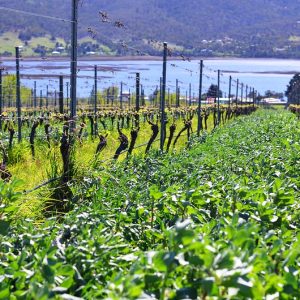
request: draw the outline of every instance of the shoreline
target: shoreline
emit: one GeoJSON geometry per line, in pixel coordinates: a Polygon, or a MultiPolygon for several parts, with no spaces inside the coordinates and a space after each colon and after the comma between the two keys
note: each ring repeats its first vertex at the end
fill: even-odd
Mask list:
{"type": "MultiPolygon", "coordinates": [[[[158,56],[83,56],[78,58],[78,62],[83,61],[162,61],[162,57],[158,56]]],[[[231,60],[247,60],[266,61],[278,60],[295,61],[299,61],[300,59],[294,58],[261,58],[237,57],[226,56],[222,57],[190,57],[190,60],[193,61],[203,60],[208,61],[231,60]]],[[[69,61],[71,57],[65,56],[50,56],[45,58],[33,56],[24,57],[25,61],[35,62],[39,61],[41,62],[45,62],[49,61],[54,62],[64,61],[69,61]]],[[[15,57],[8,57],[0,56],[0,62],[11,61],[15,61],[15,57]]],[[[168,61],[183,61],[182,57],[169,57],[168,61]]]]}

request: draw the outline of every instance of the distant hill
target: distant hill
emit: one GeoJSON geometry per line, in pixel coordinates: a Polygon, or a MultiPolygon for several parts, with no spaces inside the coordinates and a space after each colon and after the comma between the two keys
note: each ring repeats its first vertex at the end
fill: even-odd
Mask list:
{"type": "MultiPolygon", "coordinates": [[[[123,40],[127,45],[132,46],[152,54],[158,54],[159,46],[155,41],[168,41],[173,45],[177,45],[177,55],[181,52],[193,55],[202,55],[206,56],[219,55],[261,56],[300,57],[300,40],[298,36],[300,27],[300,0],[209,0],[180,0],[80,0],[80,17],[79,36],[85,39],[92,36],[94,40],[82,40],[83,47],[80,51],[105,51],[117,54],[127,54],[134,51],[121,46],[123,40]],[[107,12],[110,23],[102,22],[106,19],[99,16],[99,11],[107,12]],[[114,25],[114,21],[120,21],[119,26],[125,25],[125,30],[114,25]]],[[[30,17],[20,14],[0,10],[1,25],[0,33],[16,31],[19,37],[24,41],[47,35],[57,38],[63,38],[67,44],[70,39],[70,24],[38,17],[30,17]]],[[[55,16],[68,19],[71,15],[71,0],[66,0],[0,0],[0,6],[8,7],[40,14],[55,16]]]]}

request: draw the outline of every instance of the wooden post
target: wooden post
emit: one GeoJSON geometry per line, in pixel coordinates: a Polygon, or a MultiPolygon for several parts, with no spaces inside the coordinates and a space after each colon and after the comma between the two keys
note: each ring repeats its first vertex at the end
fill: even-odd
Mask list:
{"type": "Polygon", "coordinates": [[[54,101],[55,99],[54,104],[56,110],[57,102],[57,92],[56,89],[54,95],[55,97],[55,98],[54,101]]]}
{"type": "Polygon", "coordinates": [[[59,76],[59,110],[60,114],[63,114],[64,112],[64,100],[63,85],[64,87],[63,80],[63,76],[59,76]]]}
{"type": "Polygon", "coordinates": [[[40,111],[41,111],[43,103],[43,99],[42,96],[43,98],[42,90],[40,90],[40,105],[39,103],[40,111]]]}
{"type": "Polygon", "coordinates": [[[96,118],[97,110],[97,103],[98,99],[97,95],[98,91],[97,78],[97,67],[95,64],[94,69],[94,114],[96,118]]]}
{"type": "Polygon", "coordinates": [[[146,103],[145,102],[145,95],[143,85],[141,85],[141,102],[143,107],[145,107],[146,103]]]}
{"type": "Polygon", "coordinates": [[[131,106],[131,91],[129,87],[129,94],[128,103],[130,109],[131,106]]]}
{"type": "Polygon", "coordinates": [[[108,87],[106,91],[106,103],[108,107],[109,105],[109,99],[110,87],[108,87]]]}
{"type": "Polygon", "coordinates": [[[2,90],[2,70],[0,67],[0,129],[2,132],[2,111],[3,113],[2,109],[3,105],[2,90]]]}
{"type": "Polygon", "coordinates": [[[48,103],[49,105],[48,100],[48,95],[49,89],[47,84],[46,89],[46,107],[48,110],[48,103]]]}
{"type": "Polygon", "coordinates": [[[179,83],[177,78],[176,81],[176,107],[178,108],[180,106],[179,99],[179,83]]]}
{"type": "Polygon", "coordinates": [[[21,98],[20,79],[20,60],[19,47],[17,47],[15,48],[16,52],[16,106],[17,110],[18,126],[18,142],[21,142],[22,138],[22,131],[21,126],[22,128],[21,111],[21,98]]]}
{"type": "Polygon", "coordinates": [[[217,120],[219,126],[220,124],[220,120],[221,116],[220,111],[220,70],[218,70],[218,81],[217,96],[217,109],[218,118],[217,120]]]}
{"type": "Polygon", "coordinates": [[[113,84],[112,89],[111,102],[112,108],[114,105],[115,92],[115,88],[113,84]]]}
{"type": "Polygon", "coordinates": [[[188,92],[186,89],[185,102],[186,106],[188,106],[188,92]]]}
{"type": "Polygon", "coordinates": [[[136,73],[136,112],[139,112],[140,108],[140,73],[136,73]]]}
{"type": "Polygon", "coordinates": [[[122,111],[123,107],[123,82],[121,82],[120,85],[120,108],[122,111]]]}
{"type": "Polygon", "coordinates": [[[232,82],[232,78],[233,77],[229,76],[229,85],[228,100],[228,107],[230,107],[231,103],[231,94],[232,82]]]}
{"type": "Polygon", "coordinates": [[[200,63],[200,67],[199,84],[199,91],[198,108],[198,118],[197,135],[199,136],[202,129],[202,122],[201,109],[202,91],[203,72],[203,60],[201,60],[200,63]]]}
{"type": "Polygon", "coordinates": [[[66,91],[67,97],[66,102],[67,100],[67,114],[69,111],[69,82],[66,82],[66,91]]]}
{"type": "Polygon", "coordinates": [[[236,92],[236,107],[238,105],[238,101],[239,87],[239,79],[237,79],[236,92]]]}
{"type": "Polygon", "coordinates": [[[244,85],[242,82],[241,87],[241,105],[243,105],[243,95],[244,97],[243,93],[244,89],[244,85]]]}
{"type": "Polygon", "coordinates": [[[94,133],[96,137],[98,133],[97,110],[98,94],[98,87],[97,80],[98,76],[97,71],[97,65],[95,65],[94,68],[94,130],[95,128],[94,133]]]}
{"type": "Polygon", "coordinates": [[[189,83],[189,106],[193,105],[192,104],[192,93],[191,88],[192,90],[191,83],[189,83]]]}
{"type": "Polygon", "coordinates": [[[135,105],[136,115],[135,117],[136,121],[136,126],[138,126],[139,122],[139,115],[138,113],[140,109],[140,73],[136,73],[136,101],[135,105]]]}
{"type": "Polygon", "coordinates": [[[34,115],[36,115],[37,111],[37,83],[38,82],[34,81],[34,87],[33,94],[34,110],[34,115]]]}
{"type": "Polygon", "coordinates": [[[72,122],[71,124],[71,128],[75,130],[76,105],[77,107],[77,47],[78,39],[77,41],[78,13],[78,0],[72,0],[72,28],[71,49],[71,101],[71,114],[70,114],[72,122]]]}
{"type": "Polygon", "coordinates": [[[166,124],[165,107],[165,102],[166,86],[166,82],[167,62],[167,50],[168,52],[167,44],[168,43],[164,42],[163,65],[163,71],[162,82],[162,86],[161,93],[162,91],[161,100],[161,126],[160,145],[160,150],[163,151],[165,138],[165,128],[166,124]]]}

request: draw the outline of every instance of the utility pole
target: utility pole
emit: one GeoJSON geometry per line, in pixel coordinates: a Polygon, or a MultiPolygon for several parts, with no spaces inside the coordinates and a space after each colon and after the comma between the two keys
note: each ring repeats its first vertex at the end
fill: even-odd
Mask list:
{"type": "Polygon", "coordinates": [[[21,99],[20,80],[20,58],[19,47],[17,47],[15,48],[16,52],[16,106],[17,110],[18,126],[18,142],[21,142],[22,137],[21,126],[22,128],[21,111],[21,99]]]}
{"type": "Polygon", "coordinates": [[[78,40],[77,36],[78,22],[78,0],[72,0],[72,30],[71,49],[72,47],[71,54],[71,107],[71,121],[72,119],[71,127],[74,131],[75,127],[76,108],[77,102],[77,46],[78,40]]]}

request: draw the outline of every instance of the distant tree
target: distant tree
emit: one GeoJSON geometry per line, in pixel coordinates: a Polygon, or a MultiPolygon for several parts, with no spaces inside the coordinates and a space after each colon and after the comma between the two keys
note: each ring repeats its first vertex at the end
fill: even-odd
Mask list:
{"type": "Polygon", "coordinates": [[[284,93],[274,92],[276,91],[267,90],[265,93],[265,97],[272,98],[277,98],[282,99],[284,97],[284,93]]]}
{"type": "Polygon", "coordinates": [[[38,45],[37,47],[33,49],[35,53],[36,53],[43,57],[44,56],[46,55],[47,51],[46,52],[46,47],[44,46],[38,45]]]}
{"type": "Polygon", "coordinates": [[[288,99],[288,103],[293,104],[300,104],[300,73],[296,73],[290,81],[286,91],[285,94],[286,95],[288,99]]]}
{"type": "Polygon", "coordinates": [[[23,41],[29,41],[32,37],[32,36],[31,32],[27,31],[21,31],[19,34],[18,38],[23,41]]]}
{"type": "Polygon", "coordinates": [[[6,57],[12,56],[12,53],[8,51],[4,51],[3,53],[0,53],[1,54],[4,56],[8,56],[6,57]]]}
{"type": "Polygon", "coordinates": [[[211,84],[211,85],[208,90],[207,95],[207,97],[217,98],[219,96],[221,98],[222,98],[223,94],[221,90],[218,91],[218,87],[217,85],[211,84]]]}

